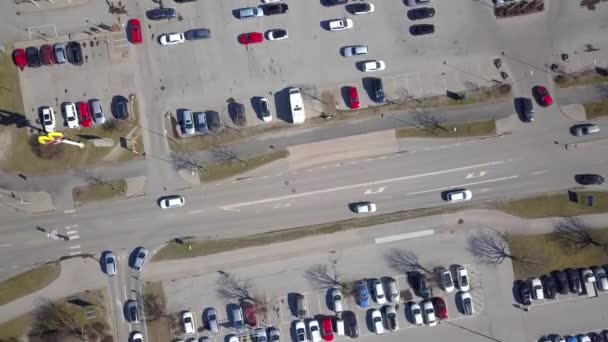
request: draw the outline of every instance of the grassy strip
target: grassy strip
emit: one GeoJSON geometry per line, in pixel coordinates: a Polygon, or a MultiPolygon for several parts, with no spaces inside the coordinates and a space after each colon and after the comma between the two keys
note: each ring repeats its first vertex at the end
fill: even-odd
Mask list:
{"type": "Polygon", "coordinates": [[[210,182],[226,178],[256,169],[257,168],[275,161],[289,157],[289,152],[285,149],[282,150],[278,150],[241,161],[235,160],[230,160],[225,162],[212,165],[206,167],[206,171],[200,172],[200,178],[201,182],[210,182]]]}
{"type": "MultiPolygon", "coordinates": [[[[427,108],[459,106],[483,103],[490,103],[505,100],[511,96],[511,86],[503,84],[490,87],[482,87],[474,91],[464,92],[465,99],[460,101],[451,99],[444,95],[441,95],[419,99],[405,99],[401,101],[391,101],[379,106],[374,106],[357,110],[337,110],[331,120],[318,116],[307,118],[307,126],[323,124],[329,122],[375,116],[388,113],[421,108],[427,108]]],[[[237,129],[231,129],[215,135],[210,134],[202,136],[191,137],[179,140],[179,143],[169,141],[170,148],[175,151],[194,150],[205,150],[217,146],[225,145],[257,136],[294,127],[292,124],[282,122],[270,124],[259,125],[237,129]]],[[[174,128],[176,123],[173,118],[171,123],[174,128]]],[[[177,138],[177,133],[173,130],[173,135],[177,138]]]]}
{"type": "Polygon", "coordinates": [[[554,77],[554,82],[558,88],[566,88],[580,86],[599,85],[608,84],[608,77],[600,75],[594,70],[588,70],[582,72],[570,74],[567,76],[559,75],[554,77]]]}
{"type": "Polygon", "coordinates": [[[73,199],[76,206],[78,206],[97,201],[102,201],[124,196],[126,193],[126,181],[122,179],[118,180],[114,180],[106,182],[103,184],[91,184],[84,186],[78,186],[73,189],[73,199]]]}
{"type": "MultiPolygon", "coordinates": [[[[508,237],[509,247],[512,255],[524,255],[531,260],[535,260],[536,264],[527,267],[517,262],[513,263],[514,274],[516,279],[525,279],[531,277],[549,273],[554,270],[569,268],[587,267],[591,265],[600,265],[608,263],[608,256],[604,254],[600,248],[591,246],[574,252],[564,253],[564,247],[551,237],[551,232],[546,234],[526,235],[512,235],[508,237]]],[[[608,241],[608,228],[602,229],[594,229],[590,231],[593,238],[597,241],[608,241]]]]}
{"type": "Polygon", "coordinates": [[[552,193],[531,197],[507,201],[494,203],[495,209],[500,210],[509,214],[525,218],[563,217],[567,217],[608,212],[608,192],[598,191],[577,191],[579,203],[574,203],[568,200],[568,192],[562,191],[563,192],[552,193]],[[587,207],[587,195],[594,195],[594,207],[587,207]]]}
{"type": "Polygon", "coordinates": [[[51,263],[25,272],[15,276],[1,283],[0,284],[0,306],[35,292],[45,287],[58,278],[61,271],[61,267],[59,263],[51,263]]]}
{"type": "Polygon", "coordinates": [[[603,100],[601,101],[589,103],[584,104],[584,108],[587,120],[590,120],[605,116],[608,116],[608,100],[603,100]]]}
{"type": "Polygon", "coordinates": [[[213,240],[187,240],[185,244],[171,242],[162,247],[152,258],[152,262],[210,255],[250,247],[254,247],[295,240],[307,237],[337,233],[371,226],[400,221],[426,216],[455,212],[469,207],[465,205],[455,205],[447,207],[426,208],[345,220],[328,223],[262,233],[243,237],[213,240]]]}
{"type": "Polygon", "coordinates": [[[397,139],[406,138],[418,138],[422,137],[447,138],[470,137],[496,135],[496,130],[495,119],[483,121],[453,124],[442,124],[440,128],[434,128],[430,129],[421,127],[422,128],[415,128],[411,127],[399,128],[395,130],[396,136],[397,139]]]}
{"type": "Polygon", "coordinates": [[[23,101],[20,87],[19,76],[19,71],[12,61],[12,46],[6,46],[7,53],[0,53],[0,110],[3,111],[19,113],[23,113],[23,101]]]}
{"type": "MultiPolygon", "coordinates": [[[[171,340],[171,329],[166,319],[159,319],[151,322],[146,322],[147,329],[148,333],[148,337],[151,342],[162,342],[171,340]]],[[[146,296],[151,295],[158,296],[162,301],[166,303],[166,300],[162,284],[159,280],[159,282],[146,282],[143,289],[143,295],[146,296]]]]}
{"type": "Polygon", "coordinates": [[[28,329],[32,322],[32,316],[28,313],[2,323],[0,323],[0,341],[8,341],[6,342],[15,341],[21,341],[21,337],[25,335],[28,329]]]}

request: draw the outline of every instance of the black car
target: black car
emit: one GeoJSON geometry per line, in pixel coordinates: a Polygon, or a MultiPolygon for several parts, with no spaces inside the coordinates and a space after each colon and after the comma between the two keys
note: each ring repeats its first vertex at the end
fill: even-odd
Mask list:
{"type": "Polygon", "coordinates": [[[410,27],[410,31],[412,35],[422,35],[431,34],[435,32],[435,30],[434,25],[430,24],[419,24],[417,25],[413,25],[410,27]]]}
{"type": "Polygon", "coordinates": [[[209,29],[203,28],[200,28],[196,29],[192,29],[185,32],[184,33],[185,39],[188,40],[192,40],[207,39],[211,37],[211,33],[209,29]]]}
{"type": "Polygon", "coordinates": [[[348,0],[323,0],[323,2],[322,2],[324,6],[329,6],[344,5],[348,3],[348,0]]]}
{"type": "Polygon", "coordinates": [[[115,96],[112,102],[112,110],[115,118],[119,119],[124,120],[128,119],[129,115],[128,108],[128,101],[125,97],[121,96],[115,96]]]}
{"type": "Polygon", "coordinates": [[[573,293],[578,294],[582,294],[583,292],[583,288],[581,275],[579,271],[574,269],[565,269],[567,270],[563,270],[568,274],[570,292],[573,293]]]}
{"type": "Polygon", "coordinates": [[[414,288],[417,295],[425,299],[430,297],[430,289],[428,283],[428,282],[425,276],[419,273],[415,273],[413,277],[414,288]]]}
{"type": "Polygon", "coordinates": [[[247,119],[245,113],[245,109],[244,105],[239,103],[235,102],[231,103],[231,110],[233,114],[233,121],[236,125],[241,126],[245,126],[247,123],[247,119]]]}
{"type": "Polygon", "coordinates": [[[357,318],[355,314],[350,311],[346,311],[342,313],[342,317],[344,320],[346,324],[346,334],[352,338],[357,338],[359,335],[359,330],[357,322],[357,318]]]}
{"type": "Polygon", "coordinates": [[[218,112],[214,111],[207,111],[205,113],[207,121],[208,128],[210,131],[215,133],[220,131],[221,127],[221,124],[218,112]]]}
{"type": "Polygon", "coordinates": [[[578,174],[580,175],[575,175],[575,181],[580,184],[583,185],[600,185],[604,183],[604,177],[601,176],[596,174],[578,174]]]}
{"type": "Polygon", "coordinates": [[[146,13],[148,19],[153,20],[162,20],[174,18],[177,16],[176,11],[174,8],[157,8],[151,10],[146,13]]]}
{"type": "Polygon", "coordinates": [[[269,4],[261,6],[263,12],[265,16],[281,14],[288,12],[288,5],[284,3],[276,3],[274,4],[269,4]]]}
{"type": "Polygon", "coordinates": [[[409,10],[407,16],[412,20],[416,20],[434,17],[435,15],[435,9],[433,8],[417,8],[415,9],[409,10]]]}
{"type": "Polygon", "coordinates": [[[25,50],[27,65],[30,67],[40,67],[42,64],[38,48],[34,47],[29,47],[25,50]]]}
{"type": "Polygon", "coordinates": [[[553,276],[548,275],[544,275],[540,277],[541,282],[543,286],[544,296],[546,298],[552,299],[556,297],[557,293],[557,285],[555,280],[553,276]]]}
{"type": "Polygon", "coordinates": [[[182,3],[193,2],[197,0],[173,0],[177,3],[182,3]]]}
{"type": "Polygon", "coordinates": [[[515,283],[518,289],[519,294],[521,303],[525,305],[531,305],[531,287],[529,283],[525,281],[519,280],[515,283]]]}
{"type": "Polygon", "coordinates": [[[382,79],[378,78],[372,78],[370,83],[371,93],[372,100],[377,103],[381,103],[384,102],[385,98],[384,89],[382,79]]]}
{"type": "Polygon", "coordinates": [[[556,271],[551,272],[551,277],[552,275],[554,279],[556,284],[557,291],[561,294],[567,294],[569,290],[569,283],[567,274],[565,272],[556,270],[556,271]]]}
{"type": "Polygon", "coordinates": [[[67,54],[67,58],[70,63],[74,65],[82,65],[83,63],[83,58],[81,44],[78,42],[72,41],[67,44],[66,48],[67,54]]]}
{"type": "Polygon", "coordinates": [[[355,3],[346,6],[346,10],[351,13],[354,14],[367,13],[373,10],[372,5],[371,5],[367,3],[355,3]]]}
{"type": "Polygon", "coordinates": [[[528,98],[516,98],[516,111],[520,116],[521,120],[524,122],[529,123],[534,121],[534,111],[532,99],[528,98]]]}

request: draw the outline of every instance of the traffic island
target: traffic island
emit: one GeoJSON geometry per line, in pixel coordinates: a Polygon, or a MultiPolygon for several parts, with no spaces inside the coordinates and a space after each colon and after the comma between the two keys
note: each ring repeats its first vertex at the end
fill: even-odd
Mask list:
{"type": "Polygon", "coordinates": [[[608,116],[608,100],[603,100],[595,102],[583,104],[584,108],[586,119],[589,120],[597,119],[603,117],[608,116]]]}
{"type": "Polygon", "coordinates": [[[93,202],[111,200],[125,197],[127,190],[127,184],[124,179],[116,180],[106,180],[99,178],[95,179],[91,178],[91,183],[83,186],[78,186],[73,188],[72,193],[74,204],[77,207],[93,202]]]}
{"type": "Polygon", "coordinates": [[[544,9],[544,0],[518,1],[509,1],[507,2],[503,1],[495,0],[495,5],[494,10],[495,16],[499,19],[507,18],[524,15],[542,12],[544,9]]]}
{"type": "Polygon", "coordinates": [[[489,203],[488,208],[499,210],[518,217],[531,219],[549,217],[569,217],[583,215],[604,213],[608,212],[608,192],[600,191],[573,190],[571,191],[563,191],[528,197],[511,199],[507,201],[489,203]]]}
{"type": "Polygon", "coordinates": [[[399,128],[395,130],[396,139],[411,138],[454,138],[471,137],[492,136],[496,135],[496,123],[494,119],[483,121],[451,124],[431,121],[413,125],[409,127],[399,128]]]}
{"type": "Polygon", "coordinates": [[[595,69],[591,69],[567,74],[558,75],[553,78],[555,85],[559,88],[565,88],[581,86],[596,86],[608,84],[608,71],[605,69],[596,67],[595,69]]]}
{"type": "Polygon", "coordinates": [[[38,267],[15,276],[5,281],[0,283],[0,306],[35,292],[45,287],[58,278],[61,272],[61,263],[55,262],[38,267]]]}

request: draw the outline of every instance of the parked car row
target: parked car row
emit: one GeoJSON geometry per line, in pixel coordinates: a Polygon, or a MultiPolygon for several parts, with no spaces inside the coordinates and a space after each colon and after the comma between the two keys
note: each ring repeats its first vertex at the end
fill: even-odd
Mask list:
{"type": "Polygon", "coordinates": [[[564,295],[570,293],[580,295],[586,294],[593,295],[590,291],[600,290],[601,291],[608,291],[608,264],[603,267],[592,266],[587,269],[583,268],[574,269],[568,268],[562,271],[557,270],[552,272],[548,275],[544,275],[538,278],[531,278],[526,281],[521,280],[517,280],[514,285],[520,298],[516,298],[519,303],[526,305],[531,305],[533,300],[552,299],[556,298],[558,293],[564,295]]]}
{"type": "MultiPolygon", "coordinates": [[[[410,9],[407,13],[407,17],[413,21],[427,19],[435,17],[435,9],[431,7],[421,7],[410,9]]],[[[412,35],[422,35],[431,34],[435,32],[435,27],[431,24],[415,24],[411,25],[409,30],[412,35]]],[[[430,4],[430,0],[406,0],[406,5],[412,7],[419,5],[423,5],[430,4]]]]}
{"type": "Polygon", "coordinates": [[[26,67],[38,68],[43,65],[48,66],[59,64],[64,64],[68,62],[74,65],[83,65],[83,60],[82,51],[80,43],[75,41],[65,43],[57,43],[52,46],[48,44],[43,45],[39,48],[35,47],[28,47],[24,49],[19,48],[14,50],[12,55],[14,64],[23,70],[26,67]]]}
{"type": "Polygon", "coordinates": [[[218,113],[214,111],[200,112],[194,112],[189,109],[184,109],[180,111],[181,113],[181,117],[180,124],[184,135],[193,135],[197,132],[204,134],[211,132],[215,132],[220,131],[221,125],[218,113]]]}
{"type": "Polygon", "coordinates": [[[186,31],[183,33],[167,33],[159,35],[159,43],[164,46],[169,45],[173,45],[185,42],[186,40],[191,41],[196,40],[207,39],[211,37],[211,30],[204,28],[199,28],[186,31]]]}
{"type": "MultiPolygon", "coordinates": [[[[235,11],[235,16],[239,19],[245,20],[260,17],[287,13],[289,8],[287,4],[283,3],[274,3],[275,1],[266,1],[265,5],[254,7],[248,7],[239,9],[235,11]]],[[[264,36],[270,41],[287,39],[289,35],[287,29],[271,29],[266,31],[265,35],[260,32],[252,32],[244,33],[238,36],[238,40],[241,44],[246,45],[260,43],[264,41],[264,36]]]]}
{"type": "MultiPolygon", "coordinates": [[[[106,119],[102,103],[97,99],[90,99],[89,101],[71,102],[63,102],[61,105],[61,110],[65,119],[65,123],[68,128],[74,129],[82,127],[87,128],[91,127],[93,123],[98,124],[106,123],[106,119]]],[[[52,132],[56,130],[56,116],[53,108],[48,106],[42,106],[40,109],[40,116],[43,127],[46,132],[52,132]]],[[[127,99],[121,96],[116,96],[113,101],[112,106],[114,116],[119,119],[127,119],[129,116],[127,99]]]]}
{"type": "Polygon", "coordinates": [[[551,334],[542,337],[537,341],[542,342],[608,342],[608,331],[606,329],[600,332],[590,332],[585,334],[569,335],[562,336],[557,334],[551,334]]]}

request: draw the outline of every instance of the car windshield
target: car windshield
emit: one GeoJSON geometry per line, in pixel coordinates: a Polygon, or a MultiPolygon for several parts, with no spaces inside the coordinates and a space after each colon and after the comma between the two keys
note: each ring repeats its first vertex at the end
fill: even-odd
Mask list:
{"type": "Polygon", "coordinates": [[[375,323],[381,322],[381,318],[379,317],[375,317],[374,320],[375,323]]]}
{"type": "Polygon", "coordinates": [[[145,256],[146,255],[142,252],[139,252],[138,254],[138,258],[144,258],[145,256]]]}
{"type": "Polygon", "coordinates": [[[417,308],[416,308],[412,310],[413,314],[416,315],[420,314],[421,312],[421,310],[417,308]]]}
{"type": "Polygon", "coordinates": [[[449,273],[444,273],[444,278],[443,276],[444,282],[447,286],[451,286],[452,285],[452,281],[451,277],[449,273]]]}
{"type": "Polygon", "coordinates": [[[430,315],[434,313],[434,310],[432,309],[426,309],[425,312],[427,315],[430,315]]]}
{"type": "Polygon", "coordinates": [[[266,340],[266,336],[265,336],[261,335],[263,336],[258,336],[257,341],[260,342],[265,342],[266,340]]]}
{"type": "Polygon", "coordinates": [[[318,327],[313,325],[313,326],[310,327],[310,331],[313,332],[314,332],[318,331],[318,327]]]}
{"type": "Polygon", "coordinates": [[[461,276],[461,282],[463,286],[469,285],[468,284],[468,277],[466,275],[462,275],[464,276],[461,276]]]}
{"type": "Polygon", "coordinates": [[[188,324],[192,322],[192,319],[190,317],[186,317],[185,319],[184,317],[184,322],[188,324]]]}
{"type": "Polygon", "coordinates": [[[341,296],[339,295],[335,295],[334,298],[334,300],[341,300],[341,296]]]}

